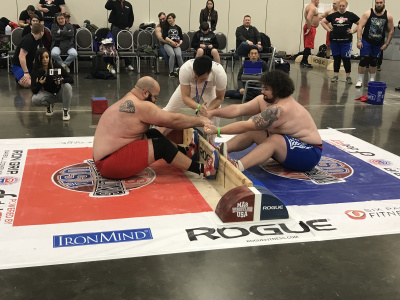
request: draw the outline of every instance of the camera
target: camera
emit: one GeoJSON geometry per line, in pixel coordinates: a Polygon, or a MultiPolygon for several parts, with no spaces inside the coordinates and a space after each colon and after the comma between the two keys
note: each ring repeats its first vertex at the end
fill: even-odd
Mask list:
{"type": "Polygon", "coordinates": [[[61,76],[61,69],[59,68],[55,69],[49,69],[49,75],[54,76],[61,76]]]}
{"type": "Polygon", "coordinates": [[[62,79],[61,73],[61,69],[59,68],[55,69],[49,69],[49,75],[53,77],[53,79],[57,85],[60,84],[60,80],[62,79]]]}

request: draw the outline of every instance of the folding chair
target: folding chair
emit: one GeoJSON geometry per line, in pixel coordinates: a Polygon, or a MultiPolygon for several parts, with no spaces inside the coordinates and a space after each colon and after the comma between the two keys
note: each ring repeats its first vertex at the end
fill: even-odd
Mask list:
{"type": "Polygon", "coordinates": [[[78,72],[79,71],[78,62],[79,57],[89,57],[91,58],[97,54],[93,50],[93,44],[92,33],[86,28],[82,27],[77,30],[75,38],[75,44],[78,55],[76,59],[75,60],[76,72],[78,72]]]}
{"type": "Polygon", "coordinates": [[[15,50],[19,45],[22,39],[23,28],[19,27],[12,31],[11,36],[10,51],[8,51],[7,62],[7,67],[9,73],[10,71],[10,61],[13,57],[15,53],[15,50]]]}
{"type": "Polygon", "coordinates": [[[226,71],[228,64],[229,59],[231,62],[232,74],[234,70],[234,52],[227,52],[227,38],[225,34],[221,32],[219,32],[215,34],[219,45],[218,50],[221,60],[223,59],[226,60],[226,64],[225,69],[226,71]]]}
{"type": "Polygon", "coordinates": [[[155,51],[150,52],[152,53],[147,53],[143,51],[142,51],[141,47],[146,45],[151,47],[153,50],[153,36],[151,31],[145,30],[143,30],[138,33],[137,43],[138,67],[138,73],[140,73],[140,62],[141,58],[149,58],[154,60],[155,62],[155,68],[157,73],[159,72],[158,59],[158,53],[155,53],[155,51]]]}
{"type": "Polygon", "coordinates": [[[182,52],[183,52],[185,60],[191,59],[195,57],[196,53],[194,49],[192,48],[191,47],[191,41],[189,36],[187,33],[183,33],[183,41],[180,47],[182,52]]]}
{"type": "MultiPolygon", "coordinates": [[[[136,63],[138,71],[139,69],[139,64],[138,62],[139,60],[137,52],[134,51],[134,46],[133,33],[130,31],[126,30],[122,30],[118,33],[117,38],[117,49],[120,57],[122,58],[127,57],[132,58],[136,58],[136,63]]],[[[116,71],[119,72],[119,69],[116,71]]],[[[119,63],[118,66],[119,68],[119,63]]]]}

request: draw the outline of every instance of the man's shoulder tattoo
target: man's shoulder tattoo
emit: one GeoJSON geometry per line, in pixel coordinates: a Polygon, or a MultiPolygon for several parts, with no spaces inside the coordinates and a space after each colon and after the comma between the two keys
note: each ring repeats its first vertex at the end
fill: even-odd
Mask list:
{"type": "Polygon", "coordinates": [[[135,113],[135,108],[134,104],[132,100],[129,100],[125,101],[120,105],[119,110],[120,112],[131,113],[135,113]]]}
{"type": "Polygon", "coordinates": [[[283,112],[283,108],[278,106],[271,106],[267,108],[267,109],[260,113],[252,117],[251,118],[251,119],[254,123],[257,130],[265,130],[269,128],[273,123],[279,119],[283,112]]]}

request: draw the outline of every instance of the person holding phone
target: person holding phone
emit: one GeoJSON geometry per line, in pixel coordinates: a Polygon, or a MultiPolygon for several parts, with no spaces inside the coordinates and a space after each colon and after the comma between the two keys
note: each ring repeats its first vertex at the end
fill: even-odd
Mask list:
{"type": "Polygon", "coordinates": [[[52,116],[54,112],[54,103],[63,103],[63,114],[62,119],[66,121],[70,120],[69,110],[72,96],[72,85],[74,81],[70,74],[63,68],[55,63],[54,66],[51,60],[50,52],[45,48],[40,48],[36,53],[35,58],[35,62],[32,73],[32,82],[31,89],[34,95],[32,97],[32,103],[37,106],[46,106],[46,116],[52,116]]]}

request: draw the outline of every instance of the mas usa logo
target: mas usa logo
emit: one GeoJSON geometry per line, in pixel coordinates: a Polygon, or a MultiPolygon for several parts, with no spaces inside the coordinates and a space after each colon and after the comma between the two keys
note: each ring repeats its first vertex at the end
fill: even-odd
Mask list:
{"type": "Polygon", "coordinates": [[[8,176],[2,176],[4,177],[0,177],[0,185],[9,185],[14,184],[20,182],[20,178],[16,177],[8,176]]]}
{"type": "Polygon", "coordinates": [[[122,196],[129,194],[129,190],[140,188],[153,182],[156,176],[155,172],[151,169],[147,168],[134,176],[130,178],[122,180],[116,180],[105,178],[100,174],[95,165],[93,160],[86,160],[85,162],[65,167],[57,171],[52,175],[52,179],[55,184],[60,187],[66,189],[78,192],[83,192],[88,193],[93,197],[99,197],[122,196]]]}
{"type": "Polygon", "coordinates": [[[351,166],[344,162],[328,157],[322,156],[318,165],[311,170],[306,172],[298,172],[288,169],[284,167],[273,159],[271,159],[259,166],[266,171],[272,174],[282,177],[292,179],[311,181],[312,182],[319,185],[345,182],[345,178],[352,176],[354,172],[351,166]]]}
{"type": "Polygon", "coordinates": [[[375,165],[384,166],[392,165],[393,164],[389,161],[381,159],[370,159],[372,160],[368,160],[368,162],[375,165]]]}

